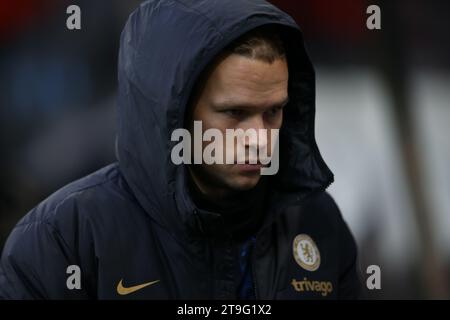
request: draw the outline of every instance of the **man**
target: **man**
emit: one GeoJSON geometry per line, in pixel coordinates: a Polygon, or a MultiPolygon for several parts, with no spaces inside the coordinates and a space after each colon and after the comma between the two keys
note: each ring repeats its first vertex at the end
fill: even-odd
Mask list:
{"type": "MultiPolygon", "coordinates": [[[[0,268],[0,297],[17,299],[278,299],[356,298],[358,286],[355,243],[335,203],[325,190],[333,180],[333,175],[322,160],[314,139],[314,72],[305,51],[298,26],[288,15],[264,1],[155,1],[144,2],[130,17],[122,34],[119,62],[119,121],[117,141],[118,161],[59,190],[28,213],[13,230],[4,248],[0,268]],[[201,121],[203,132],[213,128],[225,133],[227,129],[280,130],[277,142],[265,135],[256,145],[256,149],[279,144],[279,170],[273,175],[261,176],[261,159],[252,165],[247,157],[245,164],[213,163],[175,164],[171,156],[177,142],[172,139],[173,131],[184,127],[194,134],[196,121],[201,121]]],[[[255,143],[245,138],[246,155],[251,156],[255,143]]],[[[233,139],[232,149],[237,149],[238,139],[233,139]]],[[[200,153],[209,144],[202,143],[200,153]]]]}

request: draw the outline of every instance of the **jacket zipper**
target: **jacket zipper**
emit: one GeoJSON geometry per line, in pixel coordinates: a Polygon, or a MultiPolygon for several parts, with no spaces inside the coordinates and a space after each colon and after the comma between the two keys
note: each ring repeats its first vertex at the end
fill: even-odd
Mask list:
{"type": "Polygon", "coordinates": [[[259,300],[259,296],[257,286],[255,270],[254,262],[256,261],[256,255],[255,257],[256,251],[256,237],[255,237],[253,238],[252,239],[252,243],[253,242],[251,255],[250,260],[251,258],[250,264],[251,262],[252,283],[252,285],[255,297],[255,300],[259,300]]]}

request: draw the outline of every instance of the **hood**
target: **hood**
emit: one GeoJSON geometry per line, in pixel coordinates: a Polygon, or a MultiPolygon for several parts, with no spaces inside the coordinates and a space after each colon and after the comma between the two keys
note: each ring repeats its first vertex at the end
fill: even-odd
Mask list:
{"type": "Polygon", "coordinates": [[[188,194],[185,181],[185,169],[183,165],[176,166],[171,161],[170,155],[172,147],[178,143],[169,140],[174,129],[183,127],[185,111],[191,91],[200,73],[227,44],[252,29],[267,24],[279,25],[286,46],[289,71],[289,84],[288,91],[290,102],[285,108],[283,125],[280,131],[280,170],[273,178],[273,186],[278,192],[297,196],[325,188],[333,181],[333,175],[324,162],[316,145],[314,131],[315,105],[315,81],[314,70],[305,50],[300,29],[291,17],[271,4],[261,0],[154,0],[144,2],[131,14],[121,35],[118,71],[119,88],[118,103],[118,127],[116,145],[116,153],[122,173],[139,203],[154,221],[175,233],[191,223],[191,218],[197,211],[188,194]]]}

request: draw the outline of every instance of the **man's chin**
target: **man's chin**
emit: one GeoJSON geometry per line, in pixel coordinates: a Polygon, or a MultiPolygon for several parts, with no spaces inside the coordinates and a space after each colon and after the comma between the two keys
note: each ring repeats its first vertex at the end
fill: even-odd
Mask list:
{"type": "Polygon", "coordinates": [[[252,176],[244,176],[240,175],[234,179],[230,185],[233,189],[240,191],[246,191],[251,189],[255,187],[258,183],[260,179],[260,175],[252,176]]]}

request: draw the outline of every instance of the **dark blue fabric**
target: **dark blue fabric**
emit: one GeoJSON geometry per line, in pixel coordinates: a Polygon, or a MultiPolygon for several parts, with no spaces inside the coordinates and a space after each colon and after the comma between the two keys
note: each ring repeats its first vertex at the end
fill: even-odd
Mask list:
{"type": "Polygon", "coordinates": [[[251,261],[252,251],[256,238],[257,237],[253,236],[242,244],[240,248],[239,262],[240,278],[240,282],[238,290],[238,299],[243,300],[255,300],[255,289],[252,272],[252,263],[251,261]]]}

